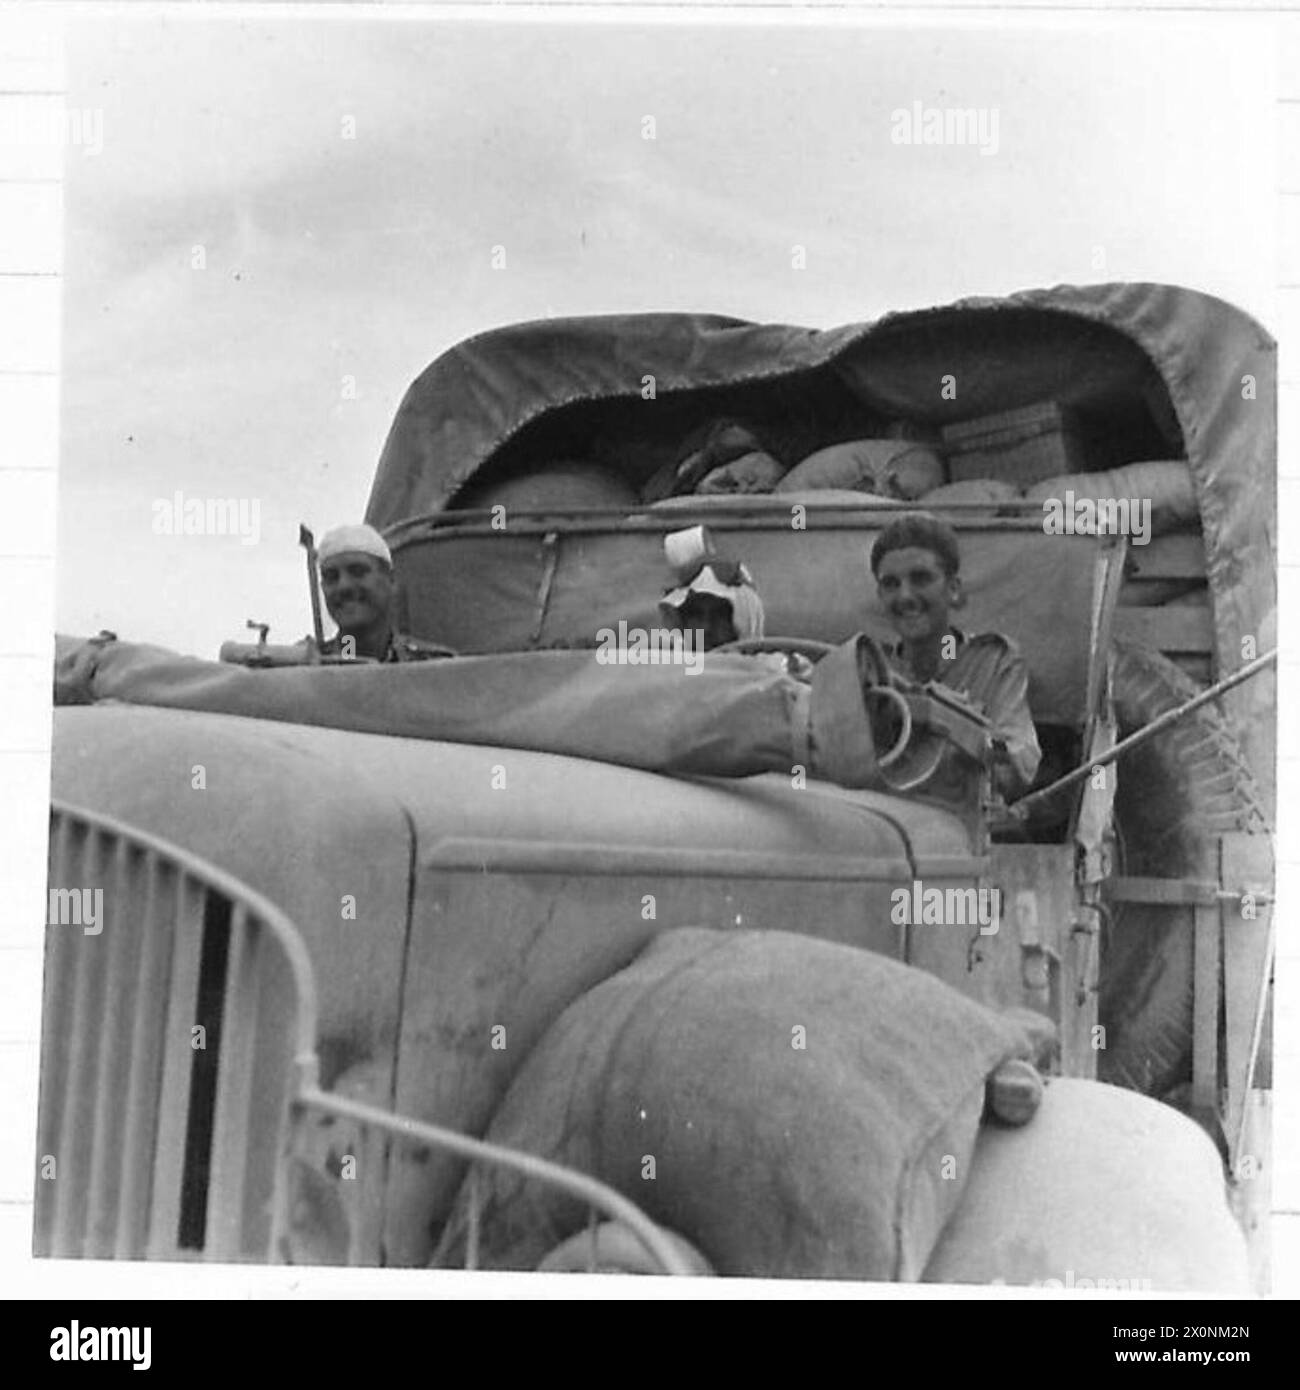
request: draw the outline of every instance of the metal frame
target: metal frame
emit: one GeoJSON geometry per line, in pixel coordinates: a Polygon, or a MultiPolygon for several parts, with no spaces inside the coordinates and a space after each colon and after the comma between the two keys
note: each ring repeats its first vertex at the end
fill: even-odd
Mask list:
{"type": "MultiPolygon", "coordinates": [[[[303,938],[287,914],[240,880],[171,842],[101,814],[56,801],[51,810],[50,887],[70,887],[88,877],[109,891],[98,934],[75,937],[76,927],[49,924],[45,968],[39,1153],[56,1159],[53,1180],[37,1177],[35,1243],[37,1255],[218,1260],[276,1259],[287,1217],[285,1172],[302,1119],[312,1112],[350,1119],[401,1142],[443,1150],[551,1185],[630,1229],[658,1270],[674,1276],[695,1273],[664,1231],[617,1190],[575,1169],[329,1093],[318,1087],[317,998],[313,969],[303,938]],[[212,1049],[195,1045],[196,1016],[214,1036],[212,1049]]],[[[480,1183],[471,1170],[468,1267],[476,1266],[480,1183]]]]}
{"type": "Polygon", "coordinates": [[[1268,878],[1271,841],[1268,836],[1238,832],[1217,837],[1213,852],[1218,879],[1115,876],[1102,885],[1106,901],[1193,907],[1193,1065],[1192,1100],[1203,1113],[1219,1115],[1234,1174],[1245,1143],[1248,1101],[1261,1044],[1275,942],[1274,897],[1268,878]],[[1258,910],[1253,920],[1236,916],[1230,909],[1249,894],[1258,910]],[[1219,1049],[1220,1022],[1224,1025],[1225,1046],[1219,1049]]]}

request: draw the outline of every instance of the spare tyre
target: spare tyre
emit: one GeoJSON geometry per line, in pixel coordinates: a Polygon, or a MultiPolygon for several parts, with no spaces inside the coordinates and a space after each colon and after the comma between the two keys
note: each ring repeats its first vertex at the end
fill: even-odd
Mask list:
{"type": "MultiPolygon", "coordinates": [[[[1120,839],[1119,874],[1164,877],[1216,878],[1215,839],[1234,830],[1267,834],[1268,820],[1255,780],[1226,719],[1208,704],[1153,737],[1120,760],[1115,811],[1120,839]]],[[[1116,904],[1102,944],[1099,1021],[1105,1029],[1105,1046],[1099,1055],[1099,1079],[1159,1097],[1190,1078],[1193,1024],[1192,985],[1193,907],[1184,905],[1116,904]]],[[[1113,647],[1113,689],[1120,734],[1126,736],[1198,694],[1201,688],[1165,656],[1118,638],[1113,647]]]]}

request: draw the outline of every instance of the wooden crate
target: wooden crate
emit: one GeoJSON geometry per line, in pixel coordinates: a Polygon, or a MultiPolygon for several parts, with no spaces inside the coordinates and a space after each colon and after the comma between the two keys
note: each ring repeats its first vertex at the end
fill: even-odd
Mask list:
{"type": "Polygon", "coordinates": [[[1019,410],[1004,412],[944,427],[943,436],[950,477],[953,482],[995,477],[1023,489],[1048,478],[1086,471],[1085,453],[1069,412],[1051,400],[1019,410]]]}

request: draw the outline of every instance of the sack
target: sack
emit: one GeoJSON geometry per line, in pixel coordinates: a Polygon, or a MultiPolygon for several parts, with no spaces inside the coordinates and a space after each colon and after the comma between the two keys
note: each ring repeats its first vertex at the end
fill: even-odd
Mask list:
{"type": "MultiPolygon", "coordinates": [[[[1021,491],[1010,483],[995,478],[981,478],[954,482],[931,490],[921,500],[923,506],[940,505],[944,503],[969,503],[982,502],[995,503],[1021,500],[1021,491]]],[[[998,515],[1000,508],[991,507],[986,511],[975,511],[964,509],[957,515],[985,517],[998,515]]],[[[1018,514],[1018,509],[1008,514],[1018,514]]]]}
{"type": "Polygon", "coordinates": [[[702,495],[770,493],[785,473],[784,466],[765,452],[756,451],[748,453],[711,471],[699,483],[697,492],[702,495]]]}
{"type": "Polygon", "coordinates": [[[1057,1288],[1248,1293],[1249,1285],[1245,1243],[1225,1200],[1222,1166],[1214,1146],[1196,1124],[1167,1105],[1126,1089],[1086,1080],[1053,1079],[1032,1123],[1021,1129],[983,1128],[961,1206],[939,1241],[923,1276],[927,1282],[1035,1284],[1057,1288]]]}
{"type": "Polygon", "coordinates": [[[1072,493],[1075,500],[1125,499],[1150,503],[1151,536],[1198,524],[1199,509],[1189,465],[1182,461],[1150,461],[1129,464],[1109,471],[1068,474],[1048,479],[1030,487],[1024,495],[1035,500],[1057,499],[1064,503],[1067,491],[1072,493]]]}
{"type": "MultiPolygon", "coordinates": [[[[1023,1028],[973,1002],[930,975],[864,950],[783,932],[723,932],[691,928],[663,932],[634,963],[572,1004],[541,1040],[516,1077],[486,1137],[582,1169],[619,1189],[664,1227],[689,1241],[720,1274],[915,1279],[960,1198],[983,1109],[986,1077],[1002,1060],[1033,1051],[1023,1028]]],[[[531,1268],[585,1224],[585,1204],[504,1170],[481,1171],[480,1262],[487,1268],[531,1268]]],[[[463,1191],[433,1262],[457,1265],[463,1258],[469,1207],[463,1191]]]]}
{"type": "Polygon", "coordinates": [[[932,489],[921,498],[925,502],[995,502],[1020,499],[1022,495],[1019,489],[1012,484],[995,478],[981,478],[954,482],[932,489]]]}
{"type": "Polygon", "coordinates": [[[927,446],[907,441],[866,439],[833,445],[808,456],[788,472],[775,489],[779,492],[829,488],[854,490],[906,500],[913,500],[944,481],[946,474],[940,457],[927,446]]]}

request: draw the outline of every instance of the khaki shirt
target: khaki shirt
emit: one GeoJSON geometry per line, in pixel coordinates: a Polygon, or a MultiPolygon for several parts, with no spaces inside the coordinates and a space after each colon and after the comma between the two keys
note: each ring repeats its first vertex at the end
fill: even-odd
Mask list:
{"type": "MultiPolygon", "coordinates": [[[[387,651],[382,661],[386,663],[395,663],[435,659],[452,655],[446,648],[401,634],[391,635],[387,651]]],[[[342,634],[336,634],[333,638],[327,639],[321,648],[321,655],[338,657],[342,654],[342,634]]]]}
{"type": "MultiPolygon", "coordinates": [[[[941,660],[932,679],[965,696],[990,720],[992,737],[1005,745],[1008,762],[1025,790],[1032,783],[1042,757],[1028,702],[1028,669],[1015,644],[999,632],[967,636],[955,628],[950,631],[958,642],[954,657],[941,660]]],[[[891,663],[903,676],[922,684],[903,658],[901,643],[884,646],[891,663]]]]}

